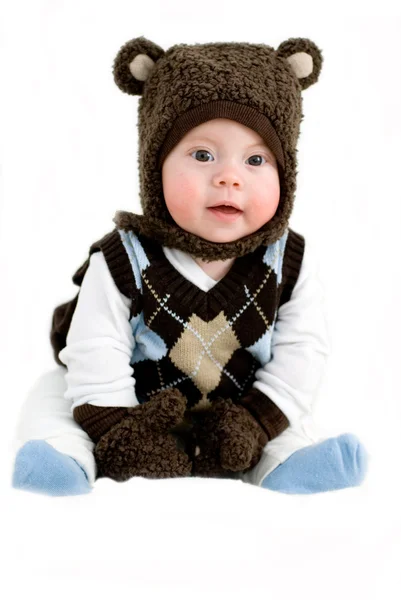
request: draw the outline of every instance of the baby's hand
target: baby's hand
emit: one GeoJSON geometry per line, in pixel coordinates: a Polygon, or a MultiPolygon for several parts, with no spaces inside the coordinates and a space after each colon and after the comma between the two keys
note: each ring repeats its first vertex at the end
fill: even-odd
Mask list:
{"type": "Polygon", "coordinates": [[[205,476],[223,476],[233,472],[243,471],[256,465],[260,459],[263,447],[267,442],[266,435],[256,421],[244,407],[233,403],[231,399],[220,399],[214,402],[211,409],[202,415],[194,416],[198,422],[195,428],[196,433],[197,447],[194,458],[194,474],[205,476]]]}
{"type": "Polygon", "coordinates": [[[192,463],[187,454],[178,447],[177,438],[169,430],[179,424],[183,419],[187,403],[186,399],[178,389],[174,388],[159,393],[148,401],[144,403],[128,409],[127,417],[112,427],[110,431],[103,435],[95,446],[94,453],[98,469],[98,477],[108,477],[118,481],[124,481],[135,476],[154,478],[184,477],[190,475],[192,470],[192,463]]]}
{"type": "Polygon", "coordinates": [[[230,400],[223,400],[216,405],[216,411],[220,416],[218,425],[221,437],[220,458],[223,468],[234,471],[242,471],[253,467],[259,462],[264,445],[267,443],[266,435],[260,426],[247,409],[242,406],[235,404],[230,400]]]}

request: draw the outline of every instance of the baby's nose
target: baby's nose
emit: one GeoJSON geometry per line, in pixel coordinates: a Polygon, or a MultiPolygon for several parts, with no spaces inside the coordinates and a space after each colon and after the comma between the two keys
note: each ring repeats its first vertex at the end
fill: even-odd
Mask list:
{"type": "Polygon", "coordinates": [[[239,176],[233,173],[226,173],[228,174],[223,174],[217,175],[214,179],[216,185],[220,187],[223,186],[231,187],[232,186],[236,187],[240,187],[241,183],[239,176]]]}

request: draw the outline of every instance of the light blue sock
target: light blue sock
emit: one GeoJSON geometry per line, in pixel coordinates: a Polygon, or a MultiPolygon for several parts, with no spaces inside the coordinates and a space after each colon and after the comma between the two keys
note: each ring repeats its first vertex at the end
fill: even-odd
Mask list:
{"type": "Polygon", "coordinates": [[[270,473],[262,482],[261,487],[272,490],[290,494],[309,494],[330,491],[360,485],[366,475],[368,463],[368,455],[366,450],[355,435],[347,433],[336,437],[330,438],[321,442],[301,449],[292,454],[289,458],[270,473]]]}
{"type": "Polygon", "coordinates": [[[88,481],[84,470],[75,459],[56,450],[44,440],[30,440],[21,447],[16,455],[12,483],[13,488],[54,496],[68,496],[88,493],[92,489],[88,481]]]}

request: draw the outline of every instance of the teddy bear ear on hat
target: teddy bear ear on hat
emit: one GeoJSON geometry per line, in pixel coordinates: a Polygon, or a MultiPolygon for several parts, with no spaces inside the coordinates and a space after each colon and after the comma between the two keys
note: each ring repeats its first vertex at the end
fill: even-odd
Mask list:
{"type": "Polygon", "coordinates": [[[302,90],[306,89],[317,81],[321,71],[323,60],[322,52],[314,42],[306,38],[290,38],[280,44],[276,51],[276,55],[287,60],[296,76],[300,85],[302,90]]]}
{"type": "Polygon", "coordinates": [[[163,49],[154,43],[142,36],[131,40],[122,46],[114,59],[113,70],[114,81],[121,91],[131,95],[141,95],[143,90],[144,83],[149,76],[155,64],[165,53],[163,49]]]}

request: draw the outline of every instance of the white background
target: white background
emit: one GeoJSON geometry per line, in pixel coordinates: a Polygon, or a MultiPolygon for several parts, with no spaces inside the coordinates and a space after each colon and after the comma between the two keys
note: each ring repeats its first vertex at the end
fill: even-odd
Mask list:
{"type": "Polygon", "coordinates": [[[401,18],[393,11],[371,12],[369,3],[330,13],[328,6],[289,2],[279,12],[275,2],[72,1],[52,0],[2,3],[1,33],[2,67],[0,100],[2,171],[0,215],[0,360],[2,389],[1,436],[1,480],[3,500],[1,534],[4,598],[16,598],[29,593],[42,598],[126,597],[153,598],[172,595],[176,598],[264,597],[314,599],[384,598],[389,600],[401,598],[401,552],[400,483],[401,471],[400,332],[400,248],[401,18]],[[71,299],[77,291],[70,278],[86,258],[90,244],[112,230],[115,210],[139,212],[136,126],[138,98],[121,93],[112,80],[112,62],[124,42],[142,35],[166,49],[174,44],[217,41],[246,41],[274,46],[291,37],[308,37],[322,49],[324,61],[319,81],[303,92],[303,119],[298,147],[298,185],[290,225],[317,248],[321,279],[325,287],[332,351],[315,418],[327,435],[354,432],[370,453],[370,472],[361,488],[305,497],[279,494],[234,481],[202,480],[132,480],[124,485],[101,479],[89,496],[53,499],[11,489],[13,458],[11,442],[17,416],[31,386],[42,373],[55,367],[49,337],[52,312],[57,305],[71,299]]]}

